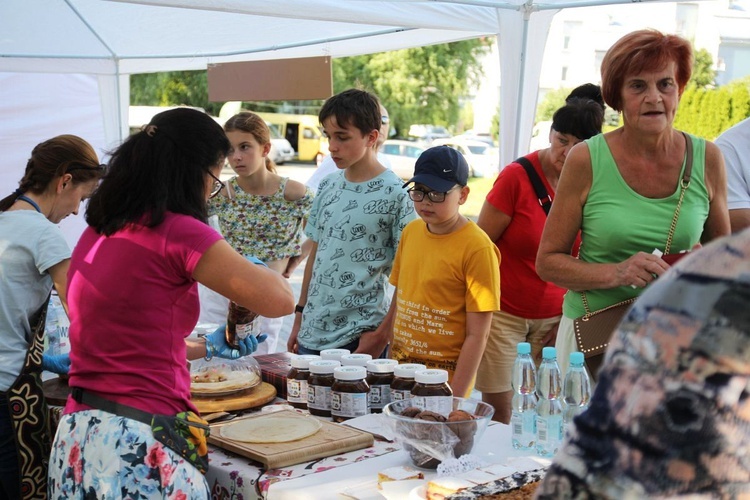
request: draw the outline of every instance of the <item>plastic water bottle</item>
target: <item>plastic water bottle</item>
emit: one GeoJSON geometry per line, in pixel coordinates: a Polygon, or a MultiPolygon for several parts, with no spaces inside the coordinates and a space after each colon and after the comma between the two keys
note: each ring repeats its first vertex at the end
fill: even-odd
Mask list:
{"type": "Polygon", "coordinates": [[[557,451],[563,439],[563,410],[561,397],[562,389],[562,383],[560,369],[556,360],[556,350],[552,347],[544,347],[543,352],[543,360],[538,373],[536,388],[538,399],[536,415],[537,438],[536,443],[537,455],[544,457],[552,457],[557,451]]]}
{"type": "Polygon", "coordinates": [[[580,352],[572,352],[569,359],[570,361],[568,370],[565,377],[563,389],[564,411],[563,421],[566,427],[570,424],[575,416],[585,410],[589,405],[591,397],[591,380],[584,363],[584,355],[580,352]]]}
{"type": "Polygon", "coordinates": [[[523,342],[517,345],[517,356],[513,366],[512,377],[511,381],[513,390],[511,422],[512,430],[512,446],[516,449],[526,450],[533,449],[536,439],[536,427],[535,420],[536,416],[537,396],[535,391],[536,385],[536,368],[531,356],[531,347],[529,343],[523,342]]]}

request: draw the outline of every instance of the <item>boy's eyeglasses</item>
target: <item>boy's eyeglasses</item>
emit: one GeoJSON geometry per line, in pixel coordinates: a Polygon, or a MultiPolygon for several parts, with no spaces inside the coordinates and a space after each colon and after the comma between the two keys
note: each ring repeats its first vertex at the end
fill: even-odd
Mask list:
{"type": "Polygon", "coordinates": [[[222,181],[209,171],[208,170],[208,174],[213,178],[213,185],[212,190],[209,196],[209,199],[216,197],[225,186],[225,185],[222,181]]]}
{"type": "Polygon", "coordinates": [[[389,117],[390,116],[384,115],[382,116],[381,117],[381,124],[389,124],[390,120],[389,117]]]}
{"type": "Polygon", "coordinates": [[[411,200],[418,202],[422,202],[426,195],[429,199],[429,200],[435,203],[440,203],[444,202],[447,194],[455,190],[456,188],[455,186],[446,192],[432,191],[428,192],[420,189],[412,188],[407,191],[411,200]]]}

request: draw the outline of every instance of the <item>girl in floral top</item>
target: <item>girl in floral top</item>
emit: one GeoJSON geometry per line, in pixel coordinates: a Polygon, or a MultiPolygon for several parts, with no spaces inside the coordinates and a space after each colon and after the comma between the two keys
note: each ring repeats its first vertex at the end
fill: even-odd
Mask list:
{"type": "MultiPolygon", "coordinates": [[[[218,196],[209,201],[209,214],[218,216],[221,231],[229,244],[242,254],[256,256],[270,267],[287,277],[307,255],[309,248],[301,243],[302,229],[312,204],[313,194],[302,183],[277,175],[274,163],[268,156],[271,146],[269,128],[262,118],[252,112],[242,112],[229,119],[223,127],[232,146],[227,159],[235,174],[218,196]]],[[[268,335],[266,342],[260,345],[258,353],[275,352],[277,341],[283,318],[261,318],[260,330],[268,335]]]]}

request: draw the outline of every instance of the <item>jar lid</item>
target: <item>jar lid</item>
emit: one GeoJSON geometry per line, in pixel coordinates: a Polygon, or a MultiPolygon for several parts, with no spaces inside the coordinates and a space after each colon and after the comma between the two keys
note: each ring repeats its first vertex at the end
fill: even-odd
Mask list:
{"type": "Polygon", "coordinates": [[[340,357],[340,361],[343,366],[358,366],[365,367],[368,361],[372,361],[372,357],[370,354],[358,353],[352,354],[346,354],[340,357]]]}
{"type": "Polygon", "coordinates": [[[336,380],[349,381],[363,380],[366,376],[366,369],[361,366],[341,366],[335,368],[333,373],[336,380]]]}
{"type": "Polygon", "coordinates": [[[366,366],[367,372],[378,373],[393,373],[395,368],[398,364],[398,360],[388,359],[377,359],[375,360],[371,360],[367,362],[366,366]]]}
{"type": "Polygon", "coordinates": [[[309,362],[309,369],[311,373],[316,374],[330,374],[334,373],[334,369],[340,366],[339,362],[335,360],[317,360],[309,362]]]}
{"type": "Polygon", "coordinates": [[[428,370],[419,370],[415,372],[414,376],[417,383],[428,384],[440,384],[448,382],[448,373],[446,370],[436,369],[430,369],[428,370]]]}
{"type": "Polygon", "coordinates": [[[340,360],[341,356],[348,354],[350,354],[350,350],[346,349],[326,349],[321,351],[320,350],[320,355],[321,359],[326,360],[340,360]]]}
{"type": "Polygon", "coordinates": [[[410,364],[401,364],[397,365],[394,369],[394,374],[396,377],[407,378],[414,378],[415,371],[421,370],[425,370],[426,366],[422,364],[408,363],[410,364]]]}
{"type": "Polygon", "coordinates": [[[297,355],[292,357],[290,363],[292,368],[303,369],[309,369],[309,363],[312,361],[320,360],[320,356],[316,355],[297,355]]]}

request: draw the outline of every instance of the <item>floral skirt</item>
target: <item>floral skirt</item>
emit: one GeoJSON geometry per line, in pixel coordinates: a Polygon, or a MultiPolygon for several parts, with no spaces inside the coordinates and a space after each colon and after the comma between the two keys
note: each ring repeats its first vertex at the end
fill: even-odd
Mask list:
{"type": "Polygon", "coordinates": [[[49,500],[95,498],[99,500],[120,499],[166,498],[175,499],[209,499],[209,490],[207,482],[199,470],[171,450],[154,439],[150,426],[138,421],[118,416],[99,410],[88,410],[65,415],[61,419],[52,448],[49,471],[48,494],[49,500]]]}

